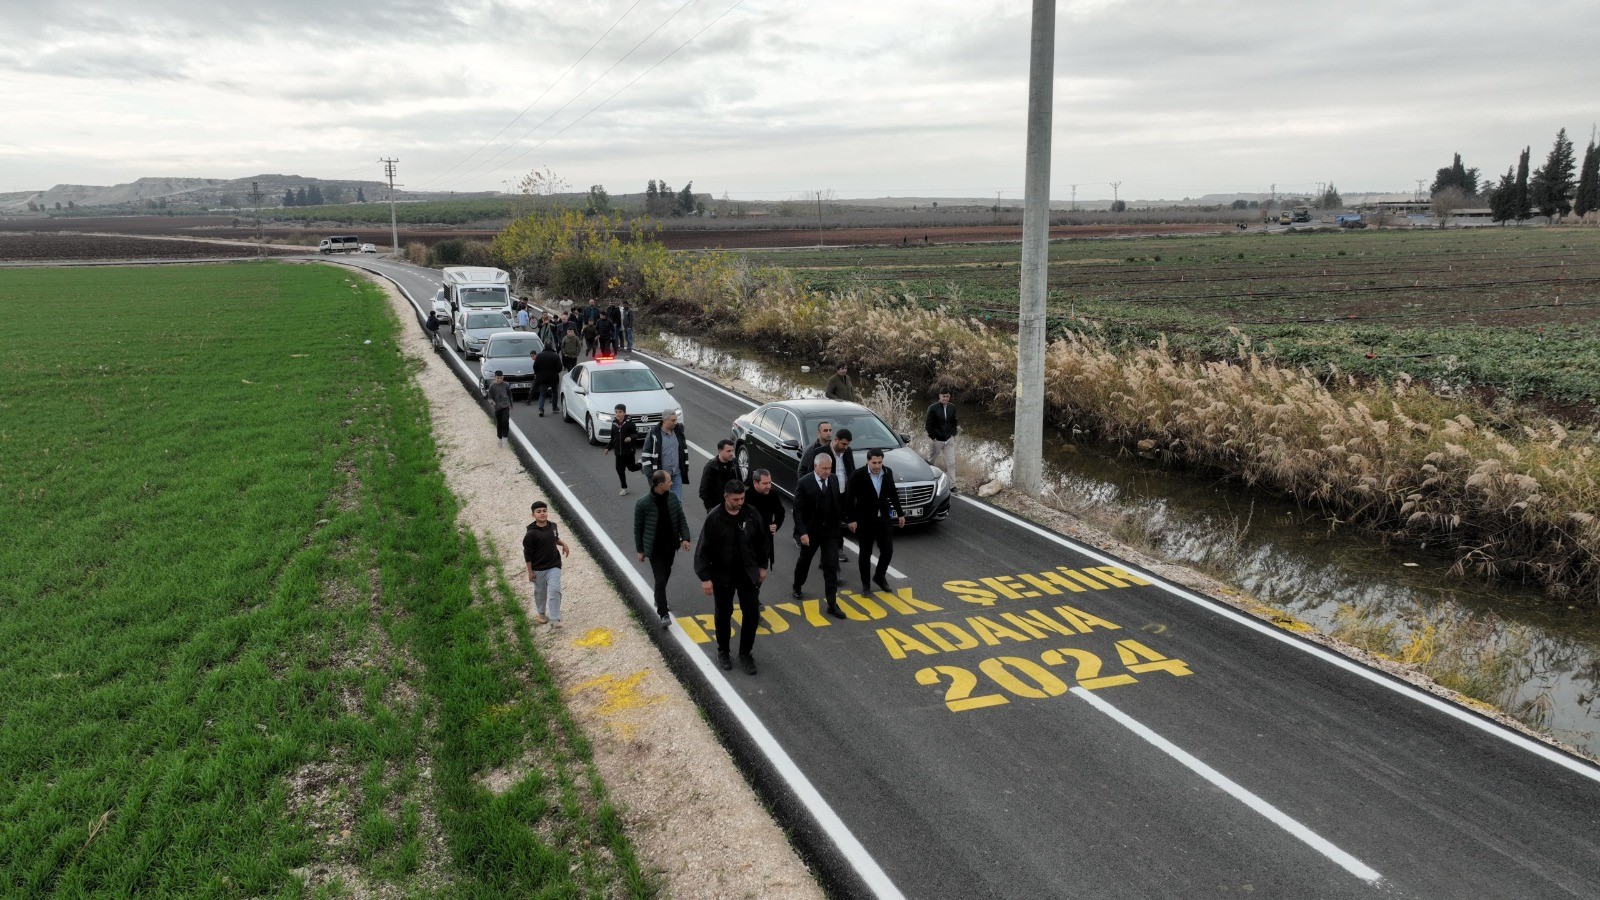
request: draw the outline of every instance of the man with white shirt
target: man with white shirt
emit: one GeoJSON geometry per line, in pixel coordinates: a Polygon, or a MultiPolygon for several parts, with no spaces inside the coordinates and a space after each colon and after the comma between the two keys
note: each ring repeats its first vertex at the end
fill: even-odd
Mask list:
{"type": "Polygon", "coordinates": [[[844,614],[837,604],[839,552],[842,541],[844,509],[844,499],[832,473],[833,457],[820,452],[815,458],[812,472],[798,479],[795,493],[794,516],[801,550],[793,578],[793,598],[801,601],[812,558],[820,553],[820,564],[824,577],[825,596],[828,614],[836,618],[843,618],[844,614]]]}
{"type": "Polygon", "coordinates": [[[844,514],[848,529],[859,544],[859,571],[863,591],[868,591],[870,583],[885,591],[890,589],[885,577],[893,555],[892,528],[905,526],[905,519],[899,508],[895,478],[892,470],[884,465],[884,451],[878,447],[867,450],[867,467],[859,470],[849,479],[844,514]],[[869,582],[870,558],[875,543],[880,553],[875,573],[869,582]]]}

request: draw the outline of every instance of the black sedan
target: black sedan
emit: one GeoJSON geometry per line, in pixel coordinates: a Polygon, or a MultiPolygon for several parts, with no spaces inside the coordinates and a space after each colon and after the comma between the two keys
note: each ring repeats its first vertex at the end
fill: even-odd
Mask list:
{"type": "Polygon", "coordinates": [[[877,447],[885,451],[885,465],[895,473],[900,509],[909,524],[940,522],[950,514],[951,479],[907,446],[910,436],[896,433],[874,413],[860,404],[818,399],[781,401],[765,404],[733,421],[732,431],[739,471],[746,479],[753,469],[770,470],[775,486],[793,497],[801,457],[809,445],[815,442],[819,423],[830,422],[835,432],[847,428],[852,434],[851,454],[856,468],[865,468],[867,450],[877,447]]]}

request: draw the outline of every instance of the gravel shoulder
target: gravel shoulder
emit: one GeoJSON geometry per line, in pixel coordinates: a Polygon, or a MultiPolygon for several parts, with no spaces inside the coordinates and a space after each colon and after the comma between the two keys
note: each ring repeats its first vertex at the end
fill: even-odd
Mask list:
{"type": "MultiPolygon", "coordinates": [[[[573,554],[563,563],[563,630],[537,625],[535,638],[577,722],[592,745],[597,765],[643,865],[659,876],[665,896],[689,898],[822,898],[823,892],[634,617],[626,601],[586,549],[563,528],[573,554]]],[[[399,346],[415,366],[415,377],[428,401],[443,474],[461,505],[460,524],[478,535],[522,594],[524,610],[533,621],[532,592],[522,573],[521,540],[533,499],[547,499],[510,449],[498,445],[491,420],[466,397],[444,361],[429,349],[408,303],[388,281],[368,275],[384,289],[401,324],[399,346]]]]}

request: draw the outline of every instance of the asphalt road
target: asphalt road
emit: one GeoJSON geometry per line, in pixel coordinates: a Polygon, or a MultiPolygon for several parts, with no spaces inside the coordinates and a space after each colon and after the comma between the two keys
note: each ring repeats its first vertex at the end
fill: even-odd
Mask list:
{"type": "MultiPolygon", "coordinates": [[[[845,568],[847,621],[820,616],[821,575],[812,572],[804,604],[787,597],[796,551],[781,540],[756,647],[758,677],[711,668],[710,608],[683,553],[673,577],[674,635],[660,644],[686,680],[717,706],[716,719],[766,788],[794,802],[778,804],[799,842],[838,893],[928,898],[1161,897],[1600,898],[1600,770],[1210,600],[1189,593],[963,496],[946,524],[897,537],[892,594],[860,595],[852,560],[845,568]]],[[[644,482],[634,474],[632,496],[619,498],[611,459],[587,444],[578,427],[518,404],[513,421],[582,513],[562,507],[563,519],[587,517],[621,549],[615,562],[646,623],[651,622],[647,567],[632,562],[631,514],[644,482]]],[[[709,451],[751,403],[642,353],[683,404],[689,441],[709,451]]],[[[437,272],[365,258],[350,262],[387,274],[422,303],[433,294],[437,272]]],[[[698,534],[699,504],[689,495],[685,504],[698,534]]]]}

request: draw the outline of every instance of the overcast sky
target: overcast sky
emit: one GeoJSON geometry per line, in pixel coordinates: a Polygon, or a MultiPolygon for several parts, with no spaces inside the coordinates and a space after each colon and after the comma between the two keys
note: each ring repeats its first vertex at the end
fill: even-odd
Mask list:
{"type": "MultiPolygon", "coordinates": [[[[1022,195],[1030,5],[1026,0],[490,0],[483,2],[285,0],[0,1],[0,191],[42,189],[58,183],[113,184],[145,176],[239,177],[263,173],[380,179],[379,156],[399,157],[399,181],[416,190],[492,190],[546,165],[578,190],[599,182],[614,193],[639,192],[650,177],[737,199],[789,196],[824,188],[841,197],[1022,195]]],[[[1052,194],[1058,199],[1109,197],[1115,180],[1123,198],[1169,198],[1238,191],[1302,192],[1330,180],[1343,191],[1410,191],[1458,152],[1487,176],[1504,172],[1525,144],[1539,161],[1564,126],[1581,151],[1600,112],[1600,58],[1582,43],[1600,33],[1600,4],[1578,0],[1507,2],[1061,0],[1058,13],[1052,194]]]]}

